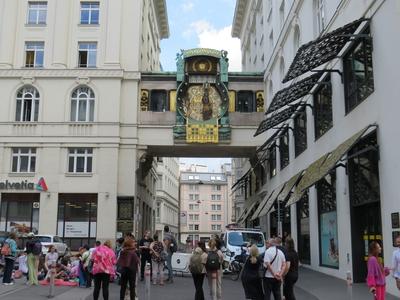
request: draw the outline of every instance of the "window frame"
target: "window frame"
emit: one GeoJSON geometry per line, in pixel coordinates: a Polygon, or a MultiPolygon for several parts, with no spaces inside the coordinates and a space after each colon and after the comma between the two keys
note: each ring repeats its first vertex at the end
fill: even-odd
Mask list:
{"type": "Polygon", "coordinates": [[[289,135],[288,128],[286,128],[283,133],[279,136],[279,144],[280,164],[280,170],[282,170],[290,164],[290,158],[289,139],[289,135]],[[284,142],[285,140],[286,138],[286,143],[284,142]],[[286,150],[286,151],[283,150],[287,149],[286,150]]]}
{"type": "Polygon", "coordinates": [[[37,159],[37,149],[33,147],[14,147],[11,151],[11,173],[35,173],[36,171],[37,159]],[[21,163],[22,157],[27,157],[27,165],[26,167],[27,171],[21,171],[21,163]],[[15,157],[16,159],[16,165],[14,165],[15,161],[15,157]],[[26,151],[28,152],[23,152],[26,151]]]}
{"type": "Polygon", "coordinates": [[[155,89],[150,91],[149,102],[149,110],[153,112],[164,112],[169,111],[169,96],[167,90],[159,89],[155,89]],[[161,103],[162,107],[160,110],[158,106],[158,101],[156,104],[156,109],[153,102],[154,101],[152,101],[156,94],[165,96],[163,103],[161,103]]]}
{"type": "MultiPolygon", "coordinates": [[[[361,38],[354,43],[345,54],[343,57],[343,67],[344,87],[345,109],[345,114],[347,115],[371,95],[375,90],[373,59],[373,45],[371,36],[366,38],[361,38]],[[356,51],[360,46],[363,53],[364,63],[362,64],[363,72],[363,79],[361,83],[357,83],[357,73],[361,73],[356,71],[355,62],[360,62],[355,59],[356,51]],[[360,97],[360,88],[369,91],[360,97]],[[371,65],[369,66],[368,59],[369,55],[371,58],[371,65]],[[371,91],[367,90],[371,87],[371,91]],[[370,67],[370,70],[367,69],[370,67]]],[[[369,28],[368,28],[361,33],[365,34],[369,34],[370,32],[369,28]]]]}
{"type": "Polygon", "coordinates": [[[78,68],[90,69],[91,68],[97,68],[97,58],[98,46],[98,42],[94,41],[82,41],[78,42],[78,68]],[[82,59],[81,58],[83,54],[80,53],[86,52],[86,63],[83,63],[82,59]],[[94,55],[94,65],[90,63],[91,57],[91,55],[94,55]],[[95,46],[95,48],[91,48],[91,46],[95,46]],[[87,47],[82,47],[85,46],[87,47]]]}
{"type": "Polygon", "coordinates": [[[17,92],[16,96],[15,119],[16,122],[37,122],[38,120],[40,104],[40,94],[36,88],[32,86],[22,86],[17,92]],[[26,114],[27,101],[31,101],[31,109],[29,119],[25,118],[26,114]],[[31,95],[31,98],[26,98],[27,94],[31,95]]]}
{"type": "Polygon", "coordinates": [[[277,175],[277,163],[276,142],[275,142],[269,147],[268,152],[269,150],[268,163],[268,167],[269,177],[272,178],[277,175]]]}
{"type": "Polygon", "coordinates": [[[71,94],[71,98],[70,121],[73,122],[94,122],[95,108],[96,99],[94,91],[88,86],[79,86],[73,90],[71,94]],[[79,120],[80,116],[80,111],[81,107],[80,105],[81,101],[85,103],[85,120],[79,120]],[[82,97],[82,95],[86,95],[86,97],[82,97]],[[76,96],[74,95],[76,92],[76,96]]]}
{"type": "Polygon", "coordinates": [[[329,131],[333,126],[333,117],[332,94],[332,88],[331,79],[330,75],[326,76],[317,89],[313,94],[313,102],[314,124],[315,140],[317,140],[329,131]],[[324,127],[320,124],[327,120],[330,124],[324,127]],[[330,103],[321,104],[325,98],[330,103]],[[329,109],[325,109],[328,107],[329,105],[329,109]]]}
{"type": "Polygon", "coordinates": [[[295,145],[295,157],[297,157],[303,153],[308,148],[307,137],[307,113],[306,106],[303,106],[303,107],[296,115],[293,119],[294,127],[293,133],[295,145]],[[303,137],[304,141],[303,141],[304,146],[300,147],[299,144],[299,138],[302,138],[301,133],[303,132],[304,133],[303,137]],[[303,122],[304,120],[304,127],[301,127],[298,120],[300,120],[302,116],[304,117],[303,122]]]}
{"type": "Polygon", "coordinates": [[[244,113],[248,113],[255,112],[256,110],[256,106],[255,101],[256,103],[255,96],[255,92],[250,90],[241,90],[236,92],[236,107],[235,111],[237,112],[244,113]],[[251,98],[250,100],[251,102],[247,104],[247,110],[242,109],[244,106],[239,99],[242,94],[251,94],[251,98]]]}
{"type": "Polygon", "coordinates": [[[24,68],[43,68],[44,66],[44,53],[45,43],[42,41],[25,41],[24,52],[25,58],[24,62],[25,60],[24,68]],[[41,58],[41,62],[37,63],[40,58],[41,56],[41,58]],[[33,53],[34,54],[29,54],[29,53],[33,53]],[[41,53],[41,55],[37,55],[41,53]],[[32,57],[29,56],[32,55],[32,57]]]}
{"type": "Polygon", "coordinates": [[[78,147],[76,148],[68,148],[68,169],[67,173],[72,174],[92,174],[93,172],[93,163],[94,153],[93,148],[88,148],[78,147]],[[79,158],[83,158],[84,164],[83,171],[78,171],[77,168],[77,163],[79,158]],[[71,170],[71,159],[73,160],[72,171],[71,170]],[[88,170],[88,163],[90,160],[90,170],[88,170]],[[79,153],[77,152],[82,151],[83,149],[84,153],[79,153]]]}
{"type": "Polygon", "coordinates": [[[100,2],[98,1],[81,1],[80,4],[80,25],[99,25],[100,17],[100,2]],[[88,11],[88,18],[87,23],[82,22],[83,20],[82,16],[84,11],[88,11]],[[95,21],[94,23],[92,17],[94,11],[97,11],[97,24],[95,21]],[[86,4],[91,5],[87,8],[84,8],[83,5],[88,5],[86,4]],[[97,4],[97,8],[92,8],[92,5],[94,5],[97,4]]]}
{"type": "Polygon", "coordinates": [[[26,25],[38,25],[38,26],[47,24],[47,20],[48,2],[46,1],[28,1],[28,7],[26,25]],[[45,20],[41,22],[40,13],[44,11],[45,12],[44,19],[45,20]],[[31,13],[35,13],[36,14],[34,22],[31,22],[31,13]],[[41,7],[41,5],[45,5],[45,8],[41,7]]]}

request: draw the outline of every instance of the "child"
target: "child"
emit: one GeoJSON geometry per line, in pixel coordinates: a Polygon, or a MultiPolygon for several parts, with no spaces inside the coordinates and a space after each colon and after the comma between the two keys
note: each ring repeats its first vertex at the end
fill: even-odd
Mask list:
{"type": "Polygon", "coordinates": [[[27,261],[27,257],[26,252],[21,252],[18,258],[17,257],[19,267],[18,268],[19,271],[28,278],[28,272],[27,261]]]}

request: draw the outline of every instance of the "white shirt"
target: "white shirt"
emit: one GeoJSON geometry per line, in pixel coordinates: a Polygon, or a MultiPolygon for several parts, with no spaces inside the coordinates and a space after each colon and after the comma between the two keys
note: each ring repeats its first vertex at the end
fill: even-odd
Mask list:
{"type": "Polygon", "coordinates": [[[58,253],[56,252],[53,253],[49,252],[46,255],[47,261],[47,265],[50,266],[54,263],[57,263],[58,257],[58,253]]]}
{"type": "Polygon", "coordinates": [[[19,265],[18,270],[22,272],[23,273],[28,273],[27,261],[27,257],[26,255],[22,255],[18,257],[18,263],[19,265]]]}
{"type": "MultiPolygon", "coordinates": [[[[273,261],[274,262],[270,265],[274,273],[280,273],[282,268],[283,263],[287,262],[286,261],[285,257],[282,251],[278,249],[274,246],[268,248],[264,256],[264,265],[269,264],[273,261]]],[[[268,268],[265,274],[265,277],[270,278],[274,278],[274,277],[270,270],[268,268]]]]}
{"type": "Polygon", "coordinates": [[[400,248],[399,248],[393,252],[392,263],[393,272],[393,276],[397,279],[400,279],[400,248]]]}

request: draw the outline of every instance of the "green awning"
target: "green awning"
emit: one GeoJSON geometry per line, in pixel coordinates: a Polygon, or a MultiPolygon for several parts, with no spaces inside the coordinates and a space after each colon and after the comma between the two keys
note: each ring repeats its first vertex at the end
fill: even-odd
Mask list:
{"type": "Polygon", "coordinates": [[[310,165],[305,171],[303,176],[298,184],[294,190],[287,203],[286,206],[288,206],[300,200],[306,188],[316,182],[315,179],[319,176],[320,170],[324,162],[328,156],[328,154],[325,154],[317,160],[310,165]]]}
{"type": "Polygon", "coordinates": [[[254,194],[254,195],[245,200],[245,205],[244,203],[243,211],[239,218],[237,222],[238,222],[242,221],[244,216],[249,214],[251,210],[260,198],[258,195],[259,194],[254,194]]]}
{"type": "Polygon", "coordinates": [[[261,211],[258,217],[261,217],[267,214],[270,210],[274,203],[284,187],[285,183],[283,184],[282,184],[275,189],[271,196],[266,203],[264,207],[261,211]]]}
{"type": "Polygon", "coordinates": [[[270,198],[274,191],[271,191],[271,193],[266,194],[262,201],[260,203],[258,207],[254,213],[253,214],[250,220],[254,220],[257,219],[261,211],[264,207],[268,200],[270,198]]]}
{"type": "Polygon", "coordinates": [[[245,211],[240,220],[241,221],[245,221],[253,209],[261,200],[260,198],[257,198],[257,201],[256,201],[249,206],[245,211]]]}
{"type": "Polygon", "coordinates": [[[279,195],[278,198],[278,200],[282,202],[285,201],[288,196],[295,185],[303,174],[303,171],[301,171],[295,175],[287,181],[283,189],[279,195]]]}

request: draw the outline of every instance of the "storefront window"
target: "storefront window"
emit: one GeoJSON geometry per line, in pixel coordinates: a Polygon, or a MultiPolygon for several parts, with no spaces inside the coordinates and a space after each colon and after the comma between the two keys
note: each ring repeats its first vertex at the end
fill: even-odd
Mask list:
{"type": "Polygon", "coordinates": [[[299,258],[301,262],[306,264],[310,264],[310,227],[309,220],[310,222],[309,213],[309,199],[308,192],[306,192],[299,201],[296,206],[297,210],[297,218],[298,240],[298,248],[299,258]]]}
{"type": "Polygon", "coordinates": [[[39,212],[40,194],[36,193],[32,194],[4,193],[1,196],[1,208],[0,227],[0,231],[10,232],[14,231],[21,235],[25,235],[30,232],[38,233],[39,217],[39,212]]]}
{"type": "Polygon", "coordinates": [[[90,246],[95,243],[97,222],[97,194],[59,194],[58,219],[58,228],[57,232],[58,236],[62,237],[72,250],[76,250],[82,245],[87,244],[90,246]]]}
{"type": "Polygon", "coordinates": [[[320,247],[320,265],[333,268],[339,268],[339,262],[338,239],[337,221],[336,200],[336,175],[335,170],[319,181],[316,186],[318,199],[319,221],[320,247]]]}

